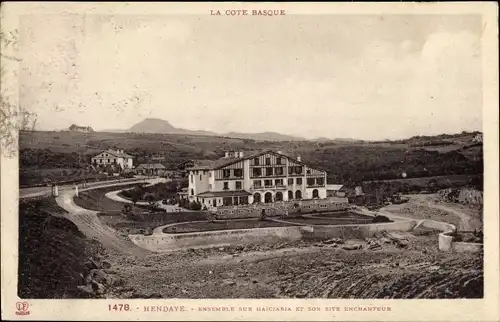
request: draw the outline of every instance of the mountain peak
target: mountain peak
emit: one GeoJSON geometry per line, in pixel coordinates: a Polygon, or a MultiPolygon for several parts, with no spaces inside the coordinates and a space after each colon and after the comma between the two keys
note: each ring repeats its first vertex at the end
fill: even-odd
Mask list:
{"type": "Polygon", "coordinates": [[[132,126],[129,130],[130,132],[143,133],[176,133],[176,128],[172,126],[169,122],[161,119],[155,118],[147,118],[142,121],[132,126]]]}

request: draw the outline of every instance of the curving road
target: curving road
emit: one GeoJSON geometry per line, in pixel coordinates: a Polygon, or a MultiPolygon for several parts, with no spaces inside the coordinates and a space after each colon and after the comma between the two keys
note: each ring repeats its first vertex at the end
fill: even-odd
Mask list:
{"type": "MultiPolygon", "coordinates": [[[[117,235],[115,230],[108,226],[101,223],[97,216],[98,212],[83,208],[76,205],[73,199],[75,195],[74,189],[65,189],[59,191],[59,196],[55,198],[57,204],[69,213],[64,216],[70,220],[89,238],[97,239],[104,247],[128,255],[141,256],[150,252],[139,247],[126,238],[121,238],[117,235]]],[[[100,188],[124,185],[134,183],[130,181],[127,181],[81,189],[79,191],[85,191],[100,188]]],[[[156,178],[145,181],[153,184],[159,182],[156,178]]],[[[144,179],[141,179],[136,182],[144,182],[144,179]]]]}

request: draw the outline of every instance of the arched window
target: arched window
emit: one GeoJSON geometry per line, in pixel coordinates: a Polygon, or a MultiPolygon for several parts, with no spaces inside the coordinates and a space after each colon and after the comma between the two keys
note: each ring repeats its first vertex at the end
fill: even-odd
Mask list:
{"type": "Polygon", "coordinates": [[[261,194],[259,193],[255,193],[253,197],[254,197],[253,199],[253,203],[260,203],[261,201],[261,194]]]}
{"type": "Polygon", "coordinates": [[[273,201],[272,194],[271,192],[267,192],[266,194],[265,192],[264,200],[265,198],[265,203],[272,203],[273,201]]]}
{"type": "Polygon", "coordinates": [[[297,190],[295,194],[295,199],[299,199],[298,200],[302,199],[302,194],[300,190],[297,190]]]}
{"type": "Polygon", "coordinates": [[[281,192],[277,192],[275,197],[275,201],[283,201],[283,193],[281,192]]]}
{"type": "Polygon", "coordinates": [[[294,199],[293,195],[293,191],[288,191],[288,200],[290,200],[294,199]]]}
{"type": "Polygon", "coordinates": [[[191,189],[191,195],[194,195],[194,189],[191,189]]]}
{"type": "Polygon", "coordinates": [[[319,191],[316,189],[314,189],[313,192],[313,198],[319,198],[319,191]]]}

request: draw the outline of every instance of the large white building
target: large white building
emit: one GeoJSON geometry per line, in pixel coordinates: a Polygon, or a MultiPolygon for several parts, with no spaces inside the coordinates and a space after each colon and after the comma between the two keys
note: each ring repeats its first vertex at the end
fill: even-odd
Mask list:
{"type": "Polygon", "coordinates": [[[310,199],[321,199],[326,198],[326,187],[327,175],[325,171],[312,168],[302,163],[299,156],[296,160],[279,152],[265,151],[246,155],[242,152],[226,152],[225,157],[214,161],[199,162],[188,168],[189,174],[188,198],[193,201],[197,201],[209,208],[215,207],[257,203],[269,203],[279,201],[310,199]]]}

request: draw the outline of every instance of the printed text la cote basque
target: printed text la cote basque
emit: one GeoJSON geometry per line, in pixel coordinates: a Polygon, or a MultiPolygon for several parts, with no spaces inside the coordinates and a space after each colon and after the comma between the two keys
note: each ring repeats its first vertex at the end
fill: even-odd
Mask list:
{"type": "Polygon", "coordinates": [[[210,10],[210,15],[215,16],[250,16],[248,15],[255,16],[281,16],[286,15],[286,10],[276,9],[253,10],[241,9],[231,9],[223,10],[213,9],[215,10],[210,10]]]}

